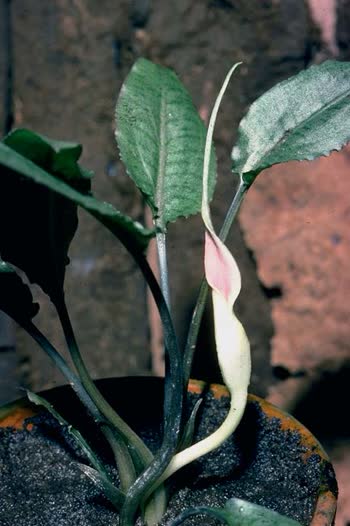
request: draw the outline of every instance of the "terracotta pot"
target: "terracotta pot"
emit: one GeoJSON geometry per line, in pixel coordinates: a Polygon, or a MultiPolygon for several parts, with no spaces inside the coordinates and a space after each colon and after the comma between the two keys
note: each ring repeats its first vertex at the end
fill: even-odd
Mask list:
{"type": "MultiPolygon", "coordinates": [[[[145,423],[160,422],[162,411],[161,404],[157,403],[149,404],[149,400],[161,401],[162,393],[162,380],[158,378],[142,377],[127,377],[125,378],[97,380],[97,385],[108,401],[113,405],[118,406],[118,413],[126,419],[131,426],[136,418],[141,426],[140,417],[145,423]],[[138,392],[147,393],[147,397],[140,397],[138,401],[139,409],[137,417],[132,409],[133,402],[138,392]],[[126,392],[134,394],[129,397],[124,396],[126,392]],[[115,402],[119,400],[119,404],[115,402]]],[[[275,418],[279,419],[281,428],[286,431],[295,431],[299,433],[302,444],[305,448],[305,461],[311,454],[317,454],[321,457],[323,465],[323,476],[310,526],[329,526],[334,525],[337,499],[337,492],[335,479],[329,476],[333,471],[327,455],[317,440],[304,426],[291,416],[262,399],[254,395],[249,395],[248,403],[258,403],[264,414],[270,419],[275,418]]],[[[53,404],[58,411],[73,425],[77,425],[77,418],[81,413],[80,403],[71,388],[67,386],[52,388],[44,393],[44,397],[53,404]]],[[[37,413],[41,409],[30,404],[27,399],[21,399],[0,408],[0,427],[13,427],[21,430],[25,419],[37,413]]],[[[215,398],[228,397],[228,391],[223,385],[213,384],[209,388],[215,398]]],[[[189,390],[193,393],[199,394],[207,387],[204,382],[191,380],[189,390]]],[[[83,425],[79,427],[83,432],[83,425]]]]}

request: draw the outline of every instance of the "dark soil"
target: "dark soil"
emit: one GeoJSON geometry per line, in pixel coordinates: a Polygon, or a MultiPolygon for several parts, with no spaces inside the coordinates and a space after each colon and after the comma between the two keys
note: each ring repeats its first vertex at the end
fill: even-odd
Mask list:
{"type": "MultiPolygon", "coordinates": [[[[318,455],[312,453],[305,464],[301,457],[306,448],[300,445],[299,435],[294,432],[281,432],[278,419],[268,420],[261,412],[259,404],[250,403],[237,433],[216,451],[186,468],[172,481],[169,509],[161,525],[170,525],[173,518],[185,508],[200,505],[222,507],[227,499],[233,496],[243,498],[268,507],[296,519],[306,526],[311,517],[320,480],[324,476],[325,465],[318,455]]],[[[33,418],[34,426],[32,430],[14,431],[8,428],[0,430],[0,526],[114,526],[118,524],[117,515],[98,489],[78,468],[77,462],[86,462],[85,458],[75,447],[65,429],[61,428],[49,415],[43,414],[33,418]]],[[[215,400],[209,393],[202,405],[197,440],[217,428],[228,408],[228,399],[215,400]]],[[[159,442],[159,426],[152,422],[151,428],[143,423],[141,433],[153,450],[159,442]]],[[[185,521],[185,526],[219,524],[213,519],[199,516],[185,521]]],[[[89,439],[97,445],[100,440],[97,432],[89,439]]],[[[329,476],[333,476],[330,466],[329,476]]],[[[194,398],[191,394],[191,404],[194,398]]]]}

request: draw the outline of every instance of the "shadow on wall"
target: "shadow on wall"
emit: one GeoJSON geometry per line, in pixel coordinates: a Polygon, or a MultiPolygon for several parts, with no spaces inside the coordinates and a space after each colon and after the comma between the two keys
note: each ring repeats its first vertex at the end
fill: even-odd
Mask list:
{"type": "Polygon", "coordinates": [[[349,409],[350,401],[349,396],[350,374],[350,358],[349,362],[335,371],[324,370],[316,381],[311,384],[310,388],[296,406],[293,413],[296,418],[304,423],[319,439],[323,443],[329,442],[336,437],[340,439],[350,439],[350,426],[349,409]]]}
{"type": "Polygon", "coordinates": [[[350,429],[349,406],[350,364],[350,360],[335,371],[325,371],[319,376],[318,380],[313,383],[295,408],[294,416],[305,424],[315,435],[319,439],[329,455],[333,464],[338,482],[339,492],[337,511],[335,526],[350,526],[350,429]]]}

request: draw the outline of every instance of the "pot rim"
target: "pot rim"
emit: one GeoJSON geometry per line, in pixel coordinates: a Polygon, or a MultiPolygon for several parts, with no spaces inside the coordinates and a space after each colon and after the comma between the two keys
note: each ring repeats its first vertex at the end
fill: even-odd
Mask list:
{"type": "MultiPolygon", "coordinates": [[[[318,454],[325,462],[330,464],[330,459],[318,440],[314,436],[304,425],[291,415],[262,398],[258,396],[248,393],[248,401],[258,403],[265,415],[269,418],[278,418],[281,422],[281,428],[284,430],[297,431],[301,438],[301,442],[307,449],[305,456],[305,460],[312,454],[318,454]]],[[[321,484],[310,526],[331,526],[334,522],[337,505],[337,495],[330,488],[326,480],[321,484]]],[[[228,397],[231,395],[225,385],[212,383],[209,388],[215,398],[228,397]]],[[[199,394],[208,386],[205,382],[200,380],[190,379],[188,391],[199,394]]]]}
{"type": "MultiPolygon", "coordinates": [[[[329,457],[319,442],[306,427],[291,415],[262,398],[252,394],[248,394],[248,401],[258,403],[265,415],[269,418],[278,418],[281,423],[281,428],[284,430],[297,431],[301,438],[301,443],[306,447],[305,460],[312,454],[318,454],[324,462],[330,464],[329,457]]],[[[320,484],[320,489],[315,506],[314,513],[309,526],[329,526],[333,525],[336,512],[337,502],[337,497],[336,490],[330,487],[329,481],[325,480],[320,484]]],[[[0,427],[12,427],[16,429],[22,429],[25,419],[30,417],[37,413],[40,409],[32,404],[25,398],[24,397],[0,407],[0,427]]],[[[214,383],[210,384],[201,380],[190,379],[188,389],[190,393],[201,394],[204,389],[209,389],[215,398],[228,397],[230,396],[228,389],[223,385],[214,383]]],[[[158,377],[130,376],[123,379],[131,378],[135,379],[140,378],[147,381],[150,379],[160,381],[158,377]]],[[[122,378],[116,377],[97,380],[97,383],[114,381],[122,378]]],[[[65,387],[67,384],[44,391],[46,393],[65,387]]],[[[30,429],[30,425],[26,428],[30,429]]]]}

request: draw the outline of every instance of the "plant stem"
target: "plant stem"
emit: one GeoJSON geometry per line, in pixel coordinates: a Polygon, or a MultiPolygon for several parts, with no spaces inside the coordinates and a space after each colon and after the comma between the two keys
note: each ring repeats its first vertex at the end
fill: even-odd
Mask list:
{"type": "MultiPolygon", "coordinates": [[[[187,390],[187,386],[189,381],[195,349],[201,322],[205,307],[208,291],[208,285],[205,279],[203,279],[199,291],[198,298],[193,313],[187,338],[183,359],[184,381],[184,389],[187,390]]],[[[232,224],[238,212],[249,186],[241,180],[239,184],[233,200],[226,215],[223,225],[220,232],[219,236],[222,241],[226,240],[228,234],[232,224]]]]}
{"type": "MultiPolygon", "coordinates": [[[[124,231],[117,234],[110,225],[104,222],[92,213],[124,246],[132,256],[139,267],[151,291],[158,309],[163,326],[165,350],[166,377],[164,385],[164,429],[162,446],[154,458],[152,454],[139,438],[115,412],[95,387],[83,363],[72,332],[71,326],[64,302],[56,307],[65,331],[66,338],[70,343],[75,361],[81,372],[83,385],[94,401],[101,412],[115,427],[125,439],[134,449],[135,455],[139,453],[142,461],[149,457],[149,462],[143,462],[148,466],[128,491],[121,515],[120,526],[134,526],[134,518],[142,501],[166,468],[177,449],[181,428],[183,405],[183,363],[177,344],[177,340],[169,310],[158,283],[144,255],[124,231]]],[[[157,510],[166,510],[166,495],[164,489],[160,489],[155,496],[157,510]]],[[[154,516],[159,522],[161,515],[160,511],[156,511],[154,516]]]]}
{"type": "MultiPolygon", "coordinates": [[[[157,281],[144,255],[131,251],[143,274],[150,288],[158,308],[163,325],[166,354],[166,372],[164,391],[164,431],[162,444],[152,463],[138,478],[128,492],[120,515],[120,526],[134,526],[136,513],[141,501],[148,495],[149,489],[153,487],[164,471],[176,452],[181,428],[183,400],[183,383],[182,360],[177,345],[177,340],[168,308],[157,281]]],[[[162,515],[159,509],[154,512],[153,519],[149,519],[148,524],[158,524],[162,515]]]]}
{"type": "MultiPolygon", "coordinates": [[[[64,332],[68,347],[82,383],[96,405],[103,415],[132,448],[143,464],[144,471],[128,489],[127,496],[121,512],[121,517],[126,513],[126,524],[134,525],[133,519],[142,500],[148,489],[166,468],[176,450],[174,445],[169,452],[167,443],[165,450],[166,462],[159,462],[157,453],[156,458],[138,436],[114,410],[97,389],[86,367],[77,344],[64,299],[62,301],[55,304],[64,332]]],[[[166,494],[163,485],[148,502],[148,515],[156,517],[156,525],[166,510],[166,494]]],[[[126,466],[131,462],[129,451],[120,449],[116,440],[114,439],[113,451],[118,454],[117,464],[126,466]]],[[[157,286],[155,293],[155,300],[162,305],[162,313],[164,308],[168,311],[159,287],[150,268],[146,267],[145,273],[150,272],[152,277],[148,276],[149,281],[153,278],[157,286]]],[[[134,473],[125,474],[123,469],[119,477],[126,476],[122,483],[123,488],[129,483],[134,473]]],[[[169,438],[170,429],[163,435],[169,438]]],[[[108,441],[114,437],[107,436],[108,441]]],[[[124,524],[121,518],[120,525],[124,524]]],[[[142,263],[147,261],[143,258],[142,263]]],[[[162,451],[164,456],[164,446],[162,451]]]]}
{"type": "Polygon", "coordinates": [[[164,298],[170,312],[170,297],[169,282],[168,273],[167,256],[166,239],[166,235],[164,232],[158,231],[156,235],[157,246],[158,252],[158,256],[160,275],[160,284],[161,288],[164,298]]]}
{"type": "MultiPolygon", "coordinates": [[[[144,255],[127,234],[127,232],[121,231],[117,234],[109,224],[104,222],[96,215],[91,212],[96,219],[101,221],[104,226],[118,239],[132,256],[139,267],[150,289],[158,309],[162,323],[164,335],[164,341],[166,353],[165,357],[166,373],[164,392],[164,433],[163,444],[168,443],[167,447],[168,451],[167,455],[169,461],[176,451],[178,439],[180,434],[182,418],[183,398],[184,394],[182,389],[183,381],[183,366],[182,359],[177,344],[177,340],[169,310],[158,283],[144,255]]],[[[155,464],[149,473],[151,487],[158,477],[162,468],[155,460],[155,464]]],[[[165,456],[162,463],[166,464],[165,456]]],[[[147,493],[147,487],[144,492],[147,493]]]]}
{"type": "MultiPolygon", "coordinates": [[[[94,419],[96,423],[100,425],[101,431],[110,445],[115,457],[116,463],[119,470],[121,464],[127,468],[122,467],[120,475],[122,490],[126,491],[129,486],[136,478],[132,461],[127,448],[123,449],[121,442],[123,439],[114,436],[113,432],[106,423],[106,419],[102,415],[88,394],[80,380],[70,368],[64,359],[49,341],[33,323],[29,322],[24,327],[33,338],[42,348],[60,370],[70,384],[80,400],[85,406],[94,419]],[[126,474],[126,469],[130,469],[130,473],[126,474]],[[122,456],[123,464],[121,461],[122,456]],[[127,484],[127,487],[123,487],[127,484]]],[[[96,469],[100,470],[94,465],[96,469]]]]}
{"type": "Polygon", "coordinates": [[[227,237],[233,222],[239,210],[245,196],[248,190],[250,185],[241,180],[238,186],[236,193],[227,213],[225,217],[224,222],[220,231],[219,235],[220,239],[224,242],[227,237]]]}
{"type": "Polygon", "coordinates": [[[82,403],[88,410],[96,422],[100,424],[105,422],[105,420],[87,393],[83,385],[75,373],[70,368],[65,360],[38,328],[30,321],[22,326],[28,333],[39,345],[55,364],[69,383],[82,403]]]}
{"type": "Polygon", "coordinates": [[[138,436],[115,411],[106,400],[95,385],[88,371],[80,353],[68,313],[64,298],[61,298],[61,301],[57,301],[55,305],[61,322],[69,351],[82,383],[85,389],[95,404],[98,409],[110,424],[116,428],[121,435],[135,450],[142,460],[144,465],[147,466],[153,457],[152,453],[138,436]]]}

